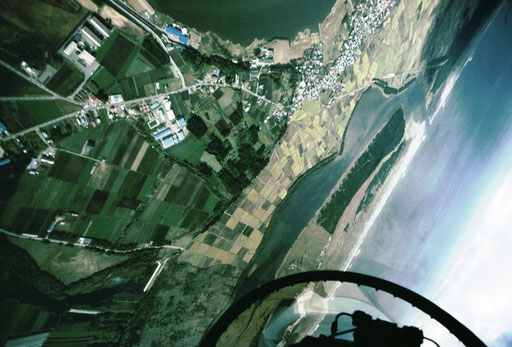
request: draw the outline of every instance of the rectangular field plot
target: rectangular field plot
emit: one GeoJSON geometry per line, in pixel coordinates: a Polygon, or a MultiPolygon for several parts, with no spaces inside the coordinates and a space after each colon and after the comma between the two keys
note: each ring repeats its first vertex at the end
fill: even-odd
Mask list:
{"type": "Polygon", "coordinates": [[[98,94],[99,91],[102,91],[107,94],[115,94],[119,92],[120,88],[118,83],[114,76],[104,67],[100,67],[95,73],[93,77],[88,81],[87,86],[94,94],[98,94]]]}
{"type": "Polygon", "coordinates": [[[100,47],[96,50],[95,55],[97,61],[101,63],[102,63],[106,55],[110,50],[112,46],[117,39],[118,34],[119,36],[119,31],[116,29],[114,29],[110,36],[106,39],[100,47]]]}
{"type": "Polygon", "coordinates": [[[0,66],[0,96],[18,96],[37,95],[41,96],[48,95],[50,94],[41,89],[3,66],[0,66]]]}
{"type": "MultiPolygon", "coordinates": [[[[61,180],[74,183],[78,183],[81,176],[82,171],[86,171],[87,168],[91,169],[94,164],[94,161],[65,152],[59,150],[56,156],[55,163],[52,167],[50,171],[49,176],[61,180]]],[[[86,173],[90,175],[88,171],[86,173]]]]}
{"type": "Polygon", "coordinates": [[[164,219],[163,224],[171,226],[178,226],[183,217],[183,213],[185,209],[185,207],[177,205],[171,204],[164,219]]]}
{"type": "Polygon", "coordinates": [[[140,222],[137,222],[132,224],[132,225],[129,229],[127,234],[125,238],[125,243],[140,243],[147,242],[153,239],[154,232],[155,230],[156,224],[140,222]]]}
{"type": "Polygon", "coordinates": [[[129,66],[134,57],[130,57],[135,49],[135,45],[130,41],[121,35],[116,35],[112,43],[108,42],[109,45],[111,45],[105,53],[100,49],[98,53],[101,59],[100,62],[113,76],[117,78],[119,74],[125,65],[129,66]],[[103,58],[100,56],[104,54],[103,58]]]}
{"type": "Polygon", "coordinates": [[[150,147],[146,150],[146,152],[140,163],[137,168],[137,171],[150,175],[156,172],[155,168],[156,168],[161,165],[161,161],[158,160],[159,155],[157,151],[150,147]]]}
{"type": "Polygon", "coordinates": [[[103,207],[109,196],[109,193],[105,191],[101,190],[96,190],[89,203],[87,207],[86,208],[86,212],[92,214],[99,214],[102,210],[103,207]]]}
{"type": "Polygon", "coordinates": [[[199,188],[198,186],[200,182],[198,178],[190,174],[186,173],[182,183],[177,185],[172,185],[165,199],[166,202],[170,203],[174,203],[187,206],[193,200],[195,191],[199,188]]]}
{"type": "Polygon", "coordinates": [[[87,230],[86,237],[105,239],[111,241],[115,240],[122,226],[127,221],[116,217],[97,215],[92,218],[92,222],[87,230]]]}
{"type": "Polygon", "coordinates": [[[162,223],[169,209],[169,204],[152,198],[148,204],[142,216],[141,215],[141,220],[148,222],[155,223],[162,223]]]}
{"type": "Polygon", "coordinates": [[[125,100],[131,100],[131,99],[144,97],[154,93],[154,83],[161,81],[167,81],[171,80],[174,76],[170,67],[165,67],[158,69],[154,70],[131,75],[120,82],[122,90],[123,95],[125,100]]]}
{"type": "Polygon", "coordinates": [[[20,208],[15,211],[10,212],[13,216],[16,215],[16,217],[12,219],[10,227],[14,229],[19,233],[24,233],[43,236],[46,235],[47,230],[56,214],[56,212],[50,210],[42,209],[37,209],[25,207],[20,208]]]}
{"type": "Polygon", "coordinates": [[[133,76],[136,75],[147,72],[155,68],[147,58],[143,55],[141,51],[132,62],[127,71],[125,75],[127,77],[133,76]]]}
{"type": "Polygon", "coordinates": [[[118,192],[119,195],[132,198],[135,198],[147,179],[147,176],[133,171],[129,171],[118,192]]]}
{"type": "Polygon", "coordinates": [[[67,96],[73,93],[83,80],[84,78],[83,73],[77,71],[66,64],[65,63],[46,85],[46,87],[50,89],[63,96],[67,96]]]}
{"type": "Polygon", "coordinates": [[[203,141],[195,139],[193,136],[189,136],[180,143],[169,148],[168,152],[177,158],[183,160],[187,160],[193,164],[197,164],[200,160],[205,150],[205,145],[203,141]]]}
{"type": "Polygon", "coordinates": [[[193,230],[199,227],[206,219],[208,215],[208,213],[199,210],[193,209],[191,209],[182,221],[180,226],[184,228],[190,229],[193,230]]]}

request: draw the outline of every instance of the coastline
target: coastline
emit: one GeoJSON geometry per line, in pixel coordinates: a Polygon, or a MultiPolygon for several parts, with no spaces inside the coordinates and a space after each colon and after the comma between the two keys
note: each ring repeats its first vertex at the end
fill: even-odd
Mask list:
{"type": "Polygon", "coordinates": [[[192,26],[186,25],[173,17],[161,11],[158,7],[152,6],[145,0],[130,0],[130,3],[136,3],[139,10],[147,11],[150,16],[158,20],[163,19],[187,28],[192,32],[200,37],[199,52],[206,55],[217,54],[229,58],[249,58],[253,56],[253,51],[256,47],[263,46],[272,46],[281,41],[287,41],[290,53],[286,62],[279,62],[284,63],[302,57],[304,51],[321,42],[327,43],[325,32],[327,27],[336,27],[336,25],[331,25],[332,20],[337,24],[341,23],[341,19],[337,10],[342,4],[342,0],[336,0],[325,17],[313,26],[299,31],[292,37],[283,37],[276,35],[271,38],[254,38],[251,42],[247,44],[236,42],[217,33],[211,30],[203,31],[192,26]],[[152,14],[149,8],[153,10],[152,14]]]}

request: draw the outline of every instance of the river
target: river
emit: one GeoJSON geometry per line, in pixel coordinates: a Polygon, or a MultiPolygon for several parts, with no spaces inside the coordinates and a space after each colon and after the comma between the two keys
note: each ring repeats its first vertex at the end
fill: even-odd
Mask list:
{"type": "Polygon", "coordinates": [[[156,9],[168,15],[187,26],[195,28],[202,32],[209,31],[215,32],[223,38],[244,45],[248,45],[256,38],[269,40],[276,37],[294,39],[299,32],[309,28],[313,32],[318,32],[318,25],[326,18],[335,2],[335,0],[202,0],[173,1],[166,0],[149,0],[150,4],[156,9]]]}

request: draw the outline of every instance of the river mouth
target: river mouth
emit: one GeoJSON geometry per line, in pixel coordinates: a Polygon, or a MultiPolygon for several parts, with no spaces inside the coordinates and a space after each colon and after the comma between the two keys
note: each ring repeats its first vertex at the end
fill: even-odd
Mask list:
{"type": "Polygon", "coordinates": [[[346,171],[365,149],[377,133],[386,123],[399,105],[403,105],[406,118],[414,114],[424,114],[424,108],[417,112],[412,111],[424,106],[425,90],[422,78],[417,81],[402,93],[397,95],[385,96],[380,89],[373,87],[368,88],[361,97],[352,114],[345,136],[343,152],[339,157],[330,162],[321,164],[319,168],[315,166],[298,179],[278,210],[274,215],[264,238],[255,255],[246,277],[240,281],[237,297],[241,297],[262,284],[274,279],[275,274],[283,262],[287,253],[303,230],[322,206],[332,190],[346,171]]]}
{"type": "Polygon", "coordinates": [[[195,0],[183,1],[149,0],[152,6],[186,26],[190,26],[202,32],[211,31],[217,34],[222,38],[247,46],[255,39],[263,39],[270,40],[276,37],[293,40],[298,33],[307,29],[313,32],[318,32],[318,24],[324,21],[334,4],[336,0],[260,0],[256,1],[248,0],[195,0]]]}

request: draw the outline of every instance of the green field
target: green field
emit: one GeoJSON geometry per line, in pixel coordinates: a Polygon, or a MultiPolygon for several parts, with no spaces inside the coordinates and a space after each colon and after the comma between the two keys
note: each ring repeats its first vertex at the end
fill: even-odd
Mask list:
{"type": "Polygon", "coordinates": [[[116,79],[109,72],[106,68],[100,67],[94,74],[91,78],[87,83],[87,87],[95,94],[99,94],[100,91],[108,95],[112,94],[116,94],[120,92],[120,88],[116,79]]]}
{"type": "Polygon", "coordinates": [[[92,223],[86,235],[86,237],[103,239],[107,240],[112,241],[116,240],[117,234],[124,223],[122,219],[116,217],[110,216],[96,215],[92,217],[92,223]]]}
{"type": "Polygon", "coordinates": [[[2,50],[8,52],[7,56],[19,63],[23,60],[39,69],[43,69],[51,54],[59,49],[63,42],[72,32],[90,11],[73,2],[28,0],[23,1],[2,1],[0,7],[3,20],[0,31],[2,39],[2,50]]]}
{"type": "Polygon", "coordinates": [[[176,83],[173,78],[173,74],[171,68],[167,67],[157,69],[150,71],[137,74],[124,79],[120,83],[124,99],[127,100],[143,97],[155,94],[155,83],[160,81],[160,84],[166,84],[170,87],[175,87],[176,83]]]}
{"type": "Polygon", "coordinates": [[[60,95],[65,96],[71,95],[84,79],[84,76],[82,72],[73,67],[69,64],[64,64],[50,80],[46,85],[46,87],[52,90],[60,95]]]}
{"type": "Polygon", "coordinates": [[[50,94],[36,86],[3,66],[0,66],[0,96],[23,96],[30,95],[47,96],[50,94]]]}
{"type": "Polygon", "coordinates": [[[140,46],[134,46],[131,50],[129,54],[123,59],[125,59],[123,65],[122,63],[119,72],[115,75],[118,80],[119,80],[125,77],[128,70],[136,58],[139,54],[140,50],[140,46]]]}
{"type": "Polygon", "coordinates": [[[101,63],[104,59],[106,55],[110,50],[112,46],[117,39],[119,32],[117,29],[114,29],[111,34],[96,51],[95,53],[95,57],[97,61],[101,63]]]}
{"type": "Polygon", "coordinates": [[[65,152],[59,151],[56,156],[55,163],[52,167],[48,175],[59,180],[65,181],[77,184],[80,178],[82,171],[91,170],[93,165],[94,165],[94,161],[65,152]]]}
{"type": "Polygon", "coordinates": [[[155,68],[142,54],[138,54],[134,60],[132,62],[125,74],[125,77],[129,77],[153,70],[155,68]]]}
{"type": "Polygon", "coordinates": [[[205,145],[203,141],[195,139],[193,136],[189,136],[180,143],[169,148],[167,151],[178,159],[185,160],[193,164],[197,164],[205,150],[205,145]]]}
{"type": "Polygon", "coordinates": [[[33,100],[29,101],[9,102],[0,102],[0,120],[7,128],[11,132],[17,132],[30,127],[52,120],[65,114],[80,110],[79,106],[64,101],[52,100],[33,100]]]}
{"type": "MultiPolygon", "coordinates": [[[[45,235],[58,210],[75,212],[79,214],[64,230],[71,238],[84,236],[114,243],[141,243],[153,240],[170,240],[185,233],[198,231],[207,222],[219,200],[206,185],[202,178],[195,175],[187,168],[174,164],[166,164],[167,159],[146,142],[126,120],[79,131],[56,144],[78,154],[88,140],[95,140],[95,147],[86,155],[103,161],[98,161],[63,151],[57,151],[55,163],[39,175],[23,174],[15,193],[9,201],[0,202],[0,226],[18,232],[45,235]]],[[[195,149],[192,145],[187,150],[195,149]]]]}
{"type": "Polygon", "coordinates": [[[129,257],[125,255],[109,255],[76,247],[68,247],[61,245],[48,243],[43,248],[39,242],[31,240],[16,238],[9,238],[10,242],[26,250],[42,270],[44,270],[54,275],[65,284],[68,284],[75,281],[89,276],[97,272],[126,260],[129,257]]]}
{"type": "Polygon", "coordinates": [[[129,40],[122,35],[116,35],[111,39],[107,40],[104,45],[100,47],[98,55],[100,56],[99,62],[111,73],[111,75],[119,79],[122,74],[126,72],[126,71],[137,54],[139,48],[137,47],[129,40]],[[106,52],[103,54],[103,48],[101,48],[107,44],[106,52]]]}

